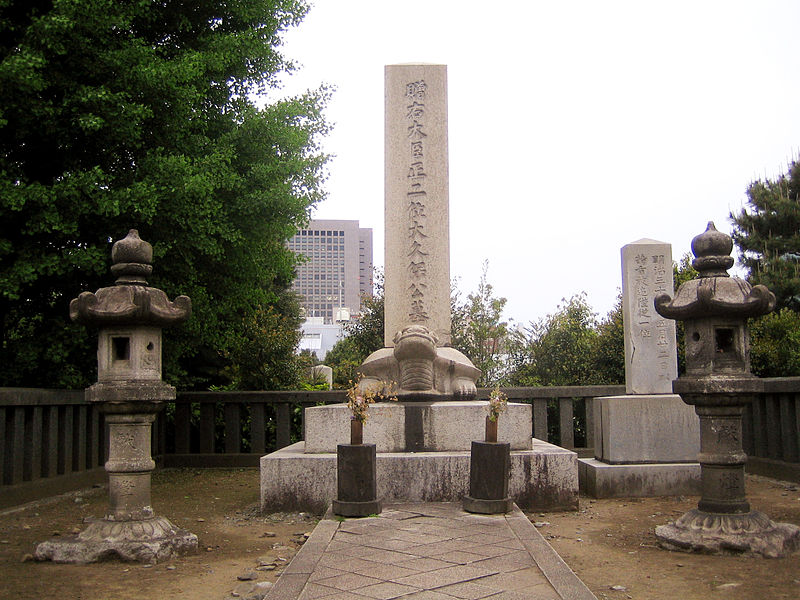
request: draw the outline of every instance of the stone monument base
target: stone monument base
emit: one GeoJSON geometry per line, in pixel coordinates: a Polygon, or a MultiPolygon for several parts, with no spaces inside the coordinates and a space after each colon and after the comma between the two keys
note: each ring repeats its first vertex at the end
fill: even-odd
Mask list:
{"type": "Polygon", "coordinates": [[[771,558],[778,558],[786,556],[800,549],[800,527],[786,523],[773,523],[765,513],[754,511],[743,514],[714,514],[692,509],[675,522],[657,527],[655,532],[661,546],[667,549],[680,551],[719,554],[751,554],[771,558]]]}
{"type": "MultiPolygon", "coordinates": [[[[428,401],[379,402],[370,406],[368,419],[364,427],[363,442],[375,444],[379,453],[396,452],[450,451],[469,451],[473,440],[483,440],[485,433],[485,418],[487,413],[487,401],[428,401]]],[[[305,408],[305,453],[334,453],[340,441],[349,439],[350,417],[352,413],[346,404],[333,404],[322,406],[305,408]]],[[[509,403],[506,411],[498,421],[498,441],[509,442],[512,450],[531,450],[531,404],[509,403]]]]}
{"type": "Polygon", "coordinates": [[[680,495],[699,495],[701,492],[699,463],[624,464],[618,465],[607,464],[598,459],[578,459],[578,472],[581,491],[588,496],[598,498],[671,496],[680,495]]]}
{"type": "Polygon", "coordinates": [[[593,399],[595,458],[610,464],[653,463],[696,463],[700,445],[699,419],[692,406],[686,405],[678,394],[645,394],[601,397],[593,399]]]}
{"type": "Polygon", "coordinates": [[[678,394],[641,394],[603,397],[593,399],[595,443],[595,459],[579,459],[579,477],[581,490],[592,497],[601,498],[624,497],[643,497],[700,494],[700,468],[697,458],[700,443],[699,420],[692,406],[686,405],[678,394]]]}
{"type": "Polygon", "coordinates": [[[154,517],[149,519],[133,521],[121,521],[99,520],[93,522],[82,532],[76,536],[48,540],[37,545],[34,556],[38,560],[49,560],[59,563],[86,564],[115,558],[121,560],[154,564],[179,555],[197,553],[198,541],[196,535],[176,527],[165,517],[154,517]]]}
{"type": "MultiPolygon", "coordinates": [[[[385,503],[408,502],[460,502],[469,491],[470,451],[455,452],[378,453],[376,458],[377,472],[377,496],[385,503]]],[[[305,442],[299,442],[261,458],[261,507],[263,511],[299,510],[322,514],[337,496],[336,452],[310,454],[305,452],[305,442]]],[[[531,510],[577,510],[578,503],[577,455],[573,452],[533,438],[531,450],[510,452],[508,496],[521,508],[531,510]]],[[[507,420],[505,413],[500,421],[507,420]]]]}

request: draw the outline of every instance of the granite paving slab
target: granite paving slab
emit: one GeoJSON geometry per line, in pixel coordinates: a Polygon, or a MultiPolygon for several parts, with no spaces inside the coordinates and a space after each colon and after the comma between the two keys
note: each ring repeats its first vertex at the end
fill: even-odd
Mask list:
{"type": "Polygon", "coordinates": [[[597,600],[516,506],[507,515],[475,515],[462,510],[460,503],[410,503],[387,505],[379,516],[342,520],[328,512],[267,595],[267,600],[510,600],[597,600]]]}

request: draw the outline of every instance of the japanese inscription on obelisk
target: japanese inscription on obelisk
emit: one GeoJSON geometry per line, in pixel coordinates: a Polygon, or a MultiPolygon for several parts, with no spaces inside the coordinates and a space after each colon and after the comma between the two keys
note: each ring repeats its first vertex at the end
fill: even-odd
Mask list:
{"type": "Polygon", "coordinates": [[[390,380],[397,383],[397,397],[407,401],[442,400],[472,400],[478,395],[475,383],[480,373],[467,357],[450,345],[449,216],[447,126],[447,81],[445,65],[417,64],[402,64],[385,66],[385,308],[384,347],[372,353],[361,366],[360,387],[364,390],[390,380]]]}
{"type": "Polygon", "coordinates": [[[450,345],[449,214],[447,114],[447,65],[421,64],[401,64],[385,66],[385,346],[395,346],[394,335],[412,325],[424,326],[438,337],[437,346],[450,345]]]}

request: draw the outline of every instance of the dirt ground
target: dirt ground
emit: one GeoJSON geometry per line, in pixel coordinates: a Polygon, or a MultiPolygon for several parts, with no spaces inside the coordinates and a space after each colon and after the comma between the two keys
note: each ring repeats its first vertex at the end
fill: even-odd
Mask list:
{"type": "MultiPolygon", "coordinates": [[[[36,543],[57,534],[66,535],[81,529],[87,516],[102,516],[107,503],[104,488],[86,490],[0,512],[0,598],[79,600],[171,599],[222,600],[242,583],[236,578],[248,571],[255,572],[258,581],[275,581],[313,528],[318,516],[300,513],[263,515],[258,514],[258,470],[169,470],[153,475],[153,501],[156,512],[199,535],[200,553],[153,566],[115,562],[78,566],[36,562],[29,559],[36,543]]],[[[747,599],[800,598],[800,554],[784,559],[765,559],[730,556],[710,556],[668,552],[657,548],[653,532],[655,526],[672,520],[696,504],[697,497],[680,498],[597,500],[581,498],[579,511],[567,513],[530,513],[539,530],[600,599],[695,599],[704,598],[747,599]]],[[[794,484],[752,476],[747,481],[750,503],[776,520],[800,524],[800,489],[794,484]]]]}

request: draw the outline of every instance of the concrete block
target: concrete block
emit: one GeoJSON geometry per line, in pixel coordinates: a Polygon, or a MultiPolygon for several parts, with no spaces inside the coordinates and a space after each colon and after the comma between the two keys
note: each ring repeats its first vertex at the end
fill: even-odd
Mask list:
{"type": "Polygon", "coordinates": [[[578,459],[579,478],[581,492],[594,498],[643,497],[686,495],[700,495],[700,463],[675,463],[610,465],[594,459],[578,459]]]}
{"type": "MultiPolygon", "coordinates": [[[[484,440],[487,401],[444,401],[440,402],[382,402],[372,405],[369,410],[369,417],[364,426],[364,443],[376,444],[377,453],[396,452],[457,451],[469,451],[472,440],[484,440]]],[[[337,444],[349,442],[350,419],[351,413],[345,403],[305,408],[306,453],[331,453],[336,451],[337,444]]],[[[531,405],[527,404],[509,403],[507,412],[502,415],[498,422],[498,441],[511,443],[511,450],[530,450],[532,431],[531,405]]]]}
{"type": "Polygon", "coordinates": [[[672,394],[600,397],[594,399],[595,457],[604,462],[614,464],[695,462],[700,448],[699,420],[693,408],[685,404],[678,395],[672,394]]]}

